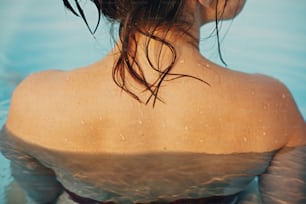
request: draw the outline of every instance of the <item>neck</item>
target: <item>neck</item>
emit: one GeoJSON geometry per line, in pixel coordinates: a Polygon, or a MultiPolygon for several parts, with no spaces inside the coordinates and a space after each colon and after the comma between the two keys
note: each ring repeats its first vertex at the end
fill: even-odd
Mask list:
{"type": "MultiPolygon", "coordinates": [[[[180,66],[188,61],[193,63],[200,58],[202,58],[199,49],[199,39],[200,23],[197,21],[190,21],[194,24],[183,28],[178,26],[168,27],[160,27],[153,29],[150,27],[142,28],[147,32],[137,31],[134,35],[130,35],[129,41],[118,42],[116,47],[113,51],[114,57],[120,60],[113,70],[114,75],[122,88],[133,94],[133,96],[138,98],[141,93],[149,94],[149,97],[145,96],[145,98],[150,98],[152,93],[155,102],[158,92],[158,90],[164,80],[168,81],[178,77],[182,77],[184,74],[177,70],[172,72],[172,68],[179,69],[187,66],[180,66]],[[143,92],[144,88],[149,92],[143,92]],[[174,75],[169,74],[169,73],[176,74],[174,75]]],[[[195,20],[200,18],[195,17],[195,20]]]]}
{"type": "MultiPolygon", "coordinates": [[[[127,47],[129,54],[129,59],[135,71],[136,69],[134,61],[138,64],[147,76],[148,74],[154,78],[160,74],[153,69],[157,69],[162,72],[170,66],[174,66],[179,62],[184,61],[191,60],[201,56],[199,49],[200,23],[194,22],[194,24],[187,29],[186,32],[178,31],[178,28],[160,28],[156,29],[148,35],[144,35],[143,33],[139,33],[135,34],[134,38],[130,39],[130,43],[127,47]]],[[[125,51],[123,47],[122,42],[118,41],[116,48],[113,50],[116,58],[125,51]]]]}
{"type": "MultiPolygon", "coordinates": [[[[171,59],[175,56],[176,59],[180,58],[184,56],[188,53],[199,53],[199,28],[190,27],[186,32],[178,31],[175,29],[157,29],[153,32],[148,35],[144,35],[143,33],[136,33],[134,39],[130,39],[130,42],[128,46],[129,54],[134,57],[140,63],[147,62],[149,59],[153,64],[154,66],[161,63],[164,64],[168,64],[171,59]]],[[[120,52],[124,49],[122,43],[119,41],[116,51],[120,52]]]]}
{"type": "Polygon", "coordinates": [[[172,59],[174,53],[176,58],[176,59],[180,58],[184,56],[189,53],[197,53],[200,55],[199,49],[200,27],[202,26],[203,22],[201,10],[199,4],[192,3],[194,4],[188,4],[188,10],[194,13],[191,15],[186,15],[185,18],[186,22],[190,22],[190,25],[174,25],[171,27],[167,26],[151,27],[149,25],[145,25],[135,30],[141,31],[136,33],[130,37],[130,42],[120,43],[116,44],[118,45],[116,50],[120,52],[128,50],[129,54],[137,60],[140,64],[149,60],[155,65],[160,65],[160,63],[167,64],[169,63],[169,59],[172,59]]]}

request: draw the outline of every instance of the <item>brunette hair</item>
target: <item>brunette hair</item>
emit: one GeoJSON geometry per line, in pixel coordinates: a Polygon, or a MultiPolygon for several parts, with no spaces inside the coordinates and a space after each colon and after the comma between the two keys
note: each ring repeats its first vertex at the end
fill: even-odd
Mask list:
{"type": "MultiPolygon", "coordinates": [[[[115,83],[123,90],[139,101],[148,104],[152,98],[154,107],[156,100],[162,101],[158,94],[160,88],[163,82],[185,77],[190,77],[201,81],[209,85],[208,83],[198,78],[189,75],[170,73],[171,70],[176,62],[177,53],[173,45],[165,39],[154,34],[157,29],[161,27],[165,28],[166,33],[171,29],[175,29],[180,34],[186,35],[191,38],[191,44],[197,40],[187,31],[192,22],[188,22],[186,15],[182,14],[188,4],[186,0],[91,0],[97,9],[99,16],[98,23],[94,29],[90,28],[83,10],[78,0],[74,0],[76,9],[75,10],[68,0],[63,0],[64,5],[74,14],[81,17],[83,19],[91,33],[94,34],[99,26],[100,19],[102,14],[114,25],[114,23],[119,23],[119,36],[121,44],[119,48],[120,54],[118,59],[113,68],[112,76],[115,83]],[[153,70],[157,72],[159,76],[154,82],[148,82],[145,77],[143,70],[136,59],[137,47],[137,42],[136,35],[142,35],[150,38],[146,44],[146,52],[147,60],[153,70]],[[172,58],[169,64],[165,67],[155,67],[152,62],[149,56],[149,45],[152,40],[157,41],[168,48],[171,52],[172,58]],[[146,101],[142,101],[128,86],[125,79],[128,74],[133,80],[144,88],[144,91],[150,91],[150,96],[146,101]]],[[[217,31],[219,56],[222,58],[219,45],[218,20],[216,20],[216,27],[217,31]]],[[[157,66],[161,66],[159,62],[157,66]]]]}

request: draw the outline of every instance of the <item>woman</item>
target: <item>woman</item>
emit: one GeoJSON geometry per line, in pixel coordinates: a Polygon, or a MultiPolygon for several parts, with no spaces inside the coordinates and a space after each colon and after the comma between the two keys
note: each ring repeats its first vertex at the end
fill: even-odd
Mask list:
{"type": "MultiPolygon", "coordinates": [[[[199,203],[306,203],[306,125],[288,89],[279,81],[263,75],[254,75],[233,71],[212,63],[199,53],[199,31],[201,26],[209,22],[233,18],[239,13],[245,2],[241,0],[161,0],[157,1],[143,0],[93,0],[99,11],[110,20],[120,23],[120,39],[112,51],[98,63],[68,71],[50,70],[31,75],[20,84],[14,92],[7,122],[2,132],[2,151],[11,161],[13,176],[30,197],[40,203],[64,202],[93,203],[111,202],[120,203],[148,203],[152,202],[199,203]]],[[[64,0],[66,7],[87,21],[82,9],[77,0],[75,6],[64,0]]]]}

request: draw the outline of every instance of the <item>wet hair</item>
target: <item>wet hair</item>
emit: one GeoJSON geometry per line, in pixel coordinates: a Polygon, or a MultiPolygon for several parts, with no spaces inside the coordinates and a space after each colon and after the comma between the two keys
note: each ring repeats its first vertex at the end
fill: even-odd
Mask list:
{"type": "MultiPolygon", "coordinates": [[[[69,0],[63,0],[64,5],[74,14],[81,17],[83,19],[91,33],[94,34],[99,26],[101,15],[105,16],[112,24],[119,23],[119,32],[120,46],[118,45],[120,52],[119,57],[113,68],[112,76],[115,83],[123,90],[139,101],[148,104],[153,98],[153,107],[157,100],[162,101],[158,94],[163,82],[185,77],[190,77],[201,81],[208,85],[208,83],[191,75],[177,74],[170,72],[176,62],[177,53],[173,45],[164,38],[154,34],[160,27],[164,28],[165,36],[171,29],[175,29],[176,33],[187,36],[190,40],[190,44],[194,44],[198,40],[187,31],[192,24],[191,18],[187,18],[183,13],[187,5],[186,0],[91,0],[97,9],[98,13],[98,22],[95,28],[91,30],[79,1],[82,0],[74,0],[75,6],[73,7],[69,0]],[[146,43],[146,49],[145,49],[147,61],[153,70],[158,73],[158,78],[152,82],[147,81],[142,68],[136,58],[137,48],[137,41],[136,36],[141,35],[150,38],[146,43]],[[169,64],[164,67],[160,67],[162,63],[158,62],[158,67],[155,66],[149,56],[149,45],[151,41],[156,41],[160,43],[170,51],[172,56],[169,64]],[[142,91],[149,91],[150,95],[146,101],[142,101],[138,95],[130,89],[129,84],[126,80],[129,75],[136,83],[141,85],[145,89],[142,91]]],[[[216,24],[219,53],[222,61],[219,42],[218,20],[216,20],[216,24]]],[[[161,56],[161,49],[159,55],[159,61],[161,56]]]]}

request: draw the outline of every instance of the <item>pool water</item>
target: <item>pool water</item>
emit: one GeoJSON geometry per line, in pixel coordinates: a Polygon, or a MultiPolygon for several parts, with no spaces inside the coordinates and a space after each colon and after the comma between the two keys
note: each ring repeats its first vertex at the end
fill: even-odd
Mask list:
{"type": "MultiPolygon", "coordinates": [[[[33,0],[23,0],[17,1],[1,0],[0,13],[0,123],[1,127],[5,122],[12,92],[16,86],[24,77],[33,72],[52,68],[67,69],[88,64],[101,58],[111,49],[112,45],[107,23],[102,23],[95,39],[90,35],[83,22],[65,10],[60,0],[56,1],[50,0],[39,1],[33,0]]],[[[286,84],[292,93],[305,119],[306,117],[306,26],[305,22],[306,16],[306,2],[302,0],[289,1],[281,0],[248,0],[243,12],[234,21],[224,22],[221,29],[222,47],[223,56],[229,68],[252,73],[263,73],[276,77],[286,84]]],[[[217,63],[221,63],[218,56],[215,38],[206,39],[215,25],[211,24],[203,28],[201,46],[201,51],[209,58],[217,63]]],[[[9,169],[9,162],[0,155],[0,204],[6,203],[6,189],[12,180],[9,169]]],[[[90,3],[85,4],[87,12],[92,11],[89,16],[91,26],[95,24],[96,13],[90,3]]]]}

